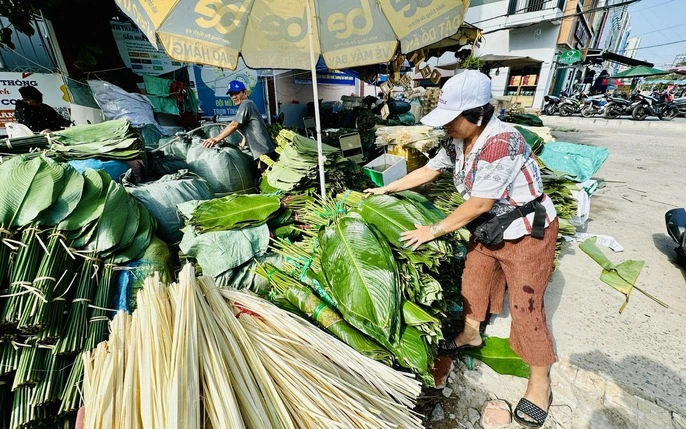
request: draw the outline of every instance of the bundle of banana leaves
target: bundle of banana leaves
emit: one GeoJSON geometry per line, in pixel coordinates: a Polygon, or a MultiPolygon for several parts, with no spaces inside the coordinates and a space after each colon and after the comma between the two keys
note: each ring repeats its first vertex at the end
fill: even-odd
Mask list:
{"type": "Polygon", "coordinates": [[[44,151],[46,155],[62,161],[77,159],[97,158],[107,160],[129,160],[138,158],[142,155],[144,145],[138,134],[127,119],[118,119],[95,124],[78,125],[47,134],[42,134],[24,137],[10,138],[0,141],[0,152],[12,154],[26,154],[39,150],[44,151]]]}
{"type": "Polygon", "coordinates": [[[144,253],[154,234],[156,224],[149,212],[103,171],[87,169],[81,174],[67,163],[58,162],[48,156],[32,154],[13,156],[0,165],[0,274],[3,288],[0,292],[0,372],[12,387],[11,396],[12,408],[9,427],[18,428],[56,420],[58,415],[65,415],[78,409],[82,403],[80,388],[83,366],[74,363],[77,354],[106,338],[107,322],[112,315],[113,282],[115,266],[139,257],[144,253]]]}
{"type": "MultiPolygon", "coordinates": [[[[444,298],[442,285],[436,278],[445,265],[456,264],[459,271],[464,255],[464,243],[450,235],[422,246],[414,252],[404,248],[398,240],[401,232],[414,228],[414,223],[428,224],[443,219],[443,214],[424,197],[411,191],[393,196],[377,196],[366,198],[359,192],[349,190],[339,194],[336,199],[313,200],[300,219],[310,227],[304,230],[302,239],[297,242],[276,238],[273,247],[274,251],[285,257],[286,263],[281,267],[260,268],[257,272],[270,280],[276,292],[270,296],[277,304],[285,300],[315,322],[360,352],[381,359],[377,349],[382,348],[393,357],[393,365],[415,372],[426,385],[433,385],[433,379],[428,372],[433,364],[435,347],[442,338],[441,323],[450,300],[444,298]],[[366,342],[352,341],[349,333],[331,332],[325,320],[339,320],[357,334],[352,337],[367,336],[366,342]],[[330,315],[328,319],[321,317],[323,311],[330,315]],[[368,349],[369,340],[375,346],[368,349]]],[[[460,290],[451,288],[456,300],[460,290]]]]}
{"type": "MultiPolygon", "coordinates": [[[[276,150],[279,154],[279,158],[276,162],[265,156],[260,159],[269,166],[262,176],[260,183],[260,191],[264,193],[287,192],[313,192],[318,182],[318,158],[317,141],[300,135],[288,129],[282,129],[276,139],[277,145],[276,150]]],[[[326,158],[325,165],[327,189],[335,195],[350,186],[361,189],[372,185],[359,166],[352,161],[343,158],[340,148],[324,144],[322,148],[323,154],[326,158]]]]}

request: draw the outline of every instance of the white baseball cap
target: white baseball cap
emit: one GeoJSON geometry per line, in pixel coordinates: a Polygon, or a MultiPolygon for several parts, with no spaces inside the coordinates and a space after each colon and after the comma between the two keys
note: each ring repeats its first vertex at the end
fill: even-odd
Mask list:
{"type": "Polygon", "coordinates": [[[443,86],[440,94],[437,107],[425,116],[421,118],[421,122],[432,127],[441,127],[454,119],[464,111],[470,109],[480,107],[489,103],[491,96],[491,82],[489,77],[477,70],[465,70],[459,74],[450,78],[443,86]]]}

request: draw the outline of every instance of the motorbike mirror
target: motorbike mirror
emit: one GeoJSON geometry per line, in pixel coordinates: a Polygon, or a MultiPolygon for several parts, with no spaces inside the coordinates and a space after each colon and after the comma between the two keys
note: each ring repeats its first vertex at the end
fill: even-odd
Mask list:
{"type": "Polygon", "coordinates": [[[686,247],[686,209],[682,208],[676,208],[670,210],[665,213],[665,219],[667,230],[671,238],[682,247],[686,247]]]}

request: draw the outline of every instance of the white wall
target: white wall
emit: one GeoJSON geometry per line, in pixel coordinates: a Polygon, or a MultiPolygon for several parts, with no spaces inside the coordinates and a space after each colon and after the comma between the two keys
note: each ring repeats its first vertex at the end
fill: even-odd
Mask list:
{"type": "MultiPolygon", "coordinates": [[[[293,100],[297,100],[301,104],[306,104],[314,100],[313,87],[311,84],[298,84],[294,83],[293,74],[289,72],[278,75],[275,79],[275,86],[277,99],[285,104],[292,103],[293,100]]],[[[319,84],[317,87],[318,91],[318,97],[326,101],[340,101],[343,94],[348,96],[352,94],[359,95],[359,80],[356,85],[319,84]]],[[[311,76],[309,71],[295,71],[295,73],[302,73],[302,78],[308,78],[311,76]]]]}
{"type": "MultiPolygon", "coordinates": [[[[544,102],[544,97],[549,91],[553,75],[554,62],[557,49],[557,39],[560,27],[549,23],[542,23],[518,29],[506,29],[489,33],[489,31],[502,29],[506,25],[512,25],[516,19],[530,19],[531,12],[525,17],[519,15],[506,17],[509,0],[475,0],[468,10],[465,20],[479,27],[486,33],[477,53],[479,55],[489,54],[500,55],[527,56],[542,61],[533,107],[540,108],[544,102]]],[[[502,96],[506,87],[509,70],[501,67],[498,77],[491,72],[493,96],[502,96]]],[[[542,16],[546,14],[557,13],[549,11],[541,11],[542,16]]]]}

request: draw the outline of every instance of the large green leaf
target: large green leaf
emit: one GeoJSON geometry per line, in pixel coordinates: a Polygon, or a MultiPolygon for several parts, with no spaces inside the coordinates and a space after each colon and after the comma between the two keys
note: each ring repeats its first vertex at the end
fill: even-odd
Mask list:
{"type": "Polygon", "coordinates": [[[419,209],[429,222],[434,223],[440,222],[442,220],[446,217],[442,211],[431,201],[423,195],[415,191],[410,190],[406,190],[393,194],[396,196],[411,201],[415,207],[419,209]]]}
{"type": "Polygon", "coordinates": [[[431,387],[435,385],[434,377],[429,372],[429,362],[432,358],[429,350],[421,332],[413,326],[404,326],[400,339],[391,349],[399,364],[403,367],[411,370],[420,377],[424,385],[431,387]]]}
{"type": "Polygon", "coordinates": [[[236,194],[231,194],[224,197],[205,201],[198,205],[193,212],[189,222],[198,232],[220,231],[249,226],[256,226],[264,223],[280,209],[281,205],[280,197],[257,194],[240,195],[236,194]]]}
{"type": "Polygon", "coordinates": [[[37,222],[42,225],[47,225],[52,226],[56,225],[66,218],[71,213],[76,209],[81,199],[84,189],[85,180],[82,174],[78,172],[75,168],[68,164],[62,164],[65,175],[65,186],[55,202],[48,208],[41,213],[37,222]]]}
{"type": "Polygon", "coordinates": [[[101,170],[95,170],[91,168],[86,168],[82,174],[84,179],[84,187],[81,198],[76,207],[58,226],[59,230],[73,231],[80,230],[99,218],[105,203],[105,198],[109,185],[112,180],[108,174],[101,170]]]}
{"type": "Polygon", "coordinates": [[[126,208],[127,212],[127,217],[121,238],[117,244],[101,255],[101,257],[106,257],[112,255],[120,250],[129,246],[136,236],[137,235],[140,218],[139,210],[140,204],[134,197],[127,192],[126,208]]]}
{"type": "Polygon", "coordinates": [[[326,277],[327,293],[332,296],[338,309],[349,323],[386,346],[395,342],[398,338],[400,307],[400,293],[397,276],[397,267],[390,246],[357,214],[353,213],[339,218],[337,222],[320,230],[319,239],[322,271],[326,277]]]}
{"type": "Polygon", "coordinates": [[[91,239],[83,248],[88,251],[105,252],[118,245],[123,235],[128,217],[127,203],[129,196],[122,185],[113,181],[109,183],[109,187],[101,215],[97,223],[95,234],[91,239]]]}
{"type": "Polygon", "coordinates": [[[193,230],[187,227],[182,240],[178,246],[185,255],[196,258],[204,273],[209,276],[214,277],[218,276],[230,269],[236,268],[254,257],[265,253],[269,244],[269,228],[264,224],[254,227],[248,227],[232,230],[208,232],[196,235],[193,230]]]}
{"type": "Polygon", "coordinates": [[[136,201],[138,208],[138,215],[139,219],[137,232],[134,238],[128,246],[119,249],[114,253],[113,263],[121,264],[138,259],[143,255],[150,244],[155,230],[156,223],[154,218],[142,203],[136,201]]]}
{"type": "Polygon", "coordinates": [[[0,164],[0,222],[4,228],[10,227],[30,188],[33,178],[40,168],[40,161],[32,162],[30,158],[26,156],[15,156],[0,164]]]}
{"type": "Polygon", "coordinates": [[[511,349],[508,338],[492,337],[485,337],[483,347],[479,349],[469,349],[462,352],[463,355],[470,356],[479,359],[499,374],[510,375],[526,378],[529,378],[530,369],[528,365],[511,349]]]}
{"type": "Polygon", "coordinates": [[[35,221],[40,213],[52,205],[61,193],[65,185],[65,170],[63,165],[49,158],[41,156],[33,159],[31,162],[39,163],[40,167],[32,179],[30,187],[23,202],[15,216],[14,223],[15,226],[24,226],[35,221]]]}
{"type": "Polygon", "coordinates": [[[664,307],[668,307],[666,304],[645,291],[635,286],[637,280],[644,265],[644,261],[628,260],[616,265],[611,262],[596,245],[596,237],[591,237],[582,242],[579,247],[603,268],[600,279],[605,283],[625,295],[625,301],[619,310],[620,314],[625,308],[628,303],[631,292],[634,288],[655,301],[664,307]]]}
{"type": "MultiPolygon", "coordinates": [[[[400,233],[416,229],[415,224],[427,225],[431,223],[423,214],[420,210],[416,208],[412,202],[389,195],[374,195],[363,200],[359,207],[359,211],[366,222],[377,227],[386,238],[390,244],[401,248],[403,243],[399,241],[400,233]]],[[[428,249],[439,254],[445,254],[445,248],[440,246],[436,240],[424,244],[419,247],[420,250],[428,249]]]]}

